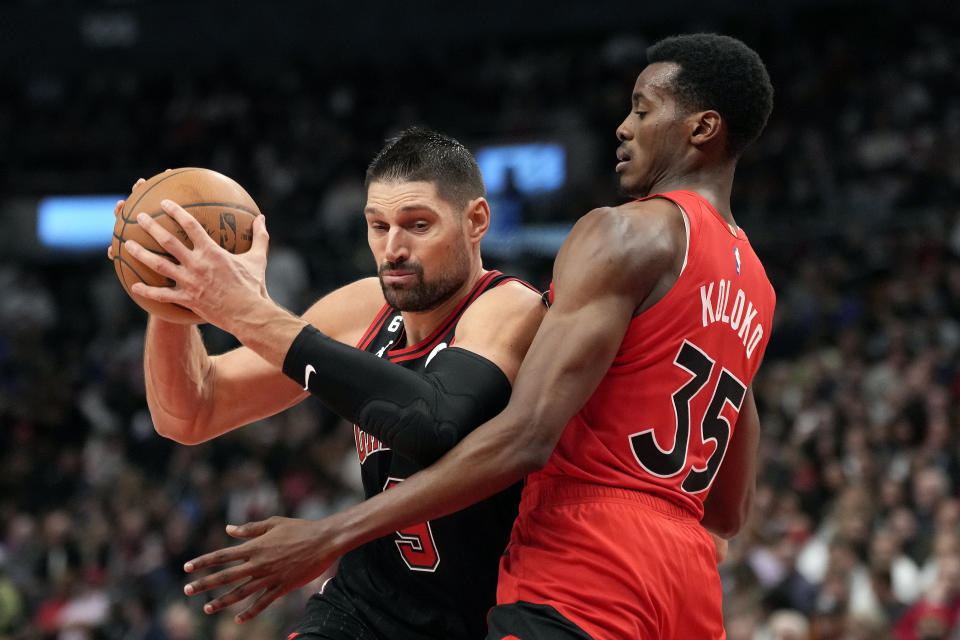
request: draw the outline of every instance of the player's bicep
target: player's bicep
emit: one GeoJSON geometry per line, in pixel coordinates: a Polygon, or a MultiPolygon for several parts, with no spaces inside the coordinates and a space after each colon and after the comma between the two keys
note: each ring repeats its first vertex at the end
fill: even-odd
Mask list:
{"type": "Polygon", "coordinates": [[[555,303],[547,313],[521,367],[514,389],[516,403],[526,403],[534,409],[533,423],[550,435],[558,437],[562,428],[591,395],[612,363],[632,316],[633,304],[628,296],[611,294],[597,296],[583,304],[555,303]]]}
{"type": "Polygon", "coordinates": [[[613,361],[638,305],[649,290],[653,278],[647,275],[645,269],[657,255],[636,251],[632,243],[629,220],[610,210],[597,210],[580,220],[562,246],[555,262],[553,305],[547,313],[520,369],[510,403],[511,408],[530,414],[524,418],[530,425],[527,445],[542,457],[552,451],[565,425],[593,393],[613,361]]]}
{"type": "Polygon", "coordinates": [[[458,324],[455,337],[455,343],[457,347],[474,353],[490,361],[500,369],[512,384],[521,363],[535,335],[546,310],[537,292],[519,283],[508,283],[485,293],[469,307],[458,324]]]}

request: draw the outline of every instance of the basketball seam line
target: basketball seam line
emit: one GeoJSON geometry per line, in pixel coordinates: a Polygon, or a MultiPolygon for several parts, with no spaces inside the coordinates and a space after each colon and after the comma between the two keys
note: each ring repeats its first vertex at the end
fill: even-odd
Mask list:
{"type": "MultiPolygon", "coordinates": [[[[187,209],[198,207],[211,206],[228,208],[247,213],[255,217],[259,214],[246,208],[238,206],[234,204],[214,202],[203,202],[184,205],[181,205],[182,208],[187,209]]],[[[124,222],[131,225],[138,224],[135,218],[124,218],[124,222]]],[[[147,214],[152,218],[156,218],[160,216],[165,215],[165,211],[147,214]]]]}
{"type": "MultiPolygon", "coordinates": [[[[131,207],[134,211],[142,200],[152,189],[165,180],[190,170],[194,170],[196,168],[186,168],[180,171],[170,172],[172,175],[166,176],[159,180],[155,184],[150,186],[137,200],[131,207]]],[[[124,221],[124,225],[121,229],[121,236],[123,235],[126,225],[130,223],[129,217],[124,215],[123,215],[127,206],[128,202],[125,202],[124,208],[121,211],[121,217],[124,221]]]]}

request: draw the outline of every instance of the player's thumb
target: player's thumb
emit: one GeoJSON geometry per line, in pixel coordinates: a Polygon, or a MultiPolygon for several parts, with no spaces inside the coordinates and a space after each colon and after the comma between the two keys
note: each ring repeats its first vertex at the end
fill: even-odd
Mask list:
{"type": "Polygon", "coordinates": [[[255,217],[252,228],[253,237],[250,251],[265,255],[268,253],[269,235],[266,228],[265,218],[262,214],[255,217]]]}
{"type": "Polygon", "coordinates": [[[231,536],[237,538],[252,538],[262,535],[268,531],[271,527],[269,520],[254,522],[241,525],[226,525],[226,532],[231,536]]]}

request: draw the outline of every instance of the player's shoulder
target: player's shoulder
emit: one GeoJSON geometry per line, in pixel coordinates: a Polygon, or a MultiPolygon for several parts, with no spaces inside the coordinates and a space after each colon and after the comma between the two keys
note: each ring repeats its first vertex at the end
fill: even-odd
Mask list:
{"type": "Polygon", "coordinates": [[[343,342],[352,344],[363,332],[367,326],[377,315],[386,303],[377,277],[370,277],[351,282],[325,295],[316,302],[303,314],[303,318],[328,335],[343,342]]]}
{"type": "Polygon", "coordinates": [[[626,203],[618,206],[600,207],[592,210],[578,220],[567,239],[564,250],[573,252],[585,258],[593,258],[611,265],[615,269],[635,265],[639,268],[645,268],[653,261],[668,260],[685,249],[686,235],[682,211],[671,201],[660,197],[626,203]]]}
{"type": "Polygon", "coordinates": [[[495,310],[498,315],[505,315],[533,307],[542,306],[542,293],[521,279],[511,277],[498,284],[490,287],[483,292],[471,306],[471,308],[489,308],[495,310]]]}
{"type": "Polygon", "coordinates": [[[542,299],[542,294],[529,285],[516,279],[511,279],[486,290],[468,307],[458,325],[458,335],[469,329],[480,325],[489,329],[509,331],[509,327],[514,326],[519,328],[538,325],[546,309],[542,299]]]}
{"type": "Polygon", "coordinates": [[[384,303],[385,301],[381,284],[379,278],[375,276],[362,278],[346,285],[341,289],[348,290],[352,293],[362,295],[369,298],[373,302],[377,302],[384,303]]]}

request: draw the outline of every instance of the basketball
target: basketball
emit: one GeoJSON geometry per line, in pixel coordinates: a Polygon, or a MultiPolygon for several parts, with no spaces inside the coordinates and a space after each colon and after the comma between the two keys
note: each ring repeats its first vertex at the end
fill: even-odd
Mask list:
{"type": "Polygon", "coordinates": [[[125,250],[123,244],[127,240],[133,239],[149,251],[169,257],[168,253],[137,223],[136,217],[141,211],[148,214],[187,245],[193,247],[184,230],[161,209],[160,202],[165,199],[173,200],[198,220],[212,239],[225,249],[236,254],[247,252],[252,244],[252,224],[260,212],[255,202],[239,184],[225,175],[208,169],[187,167],[165,171],[136,186],[127,199],[115,223],[112,244],[114,266],[121,284],[134,301],[150,313],[168,321],[183,324],[198,324],[203,322],[196,314],[180,305],[156,302],[134,294],[130,288],[137,281],[152,286],[174,286],[174,282],[146,267],[125,250]]]}

